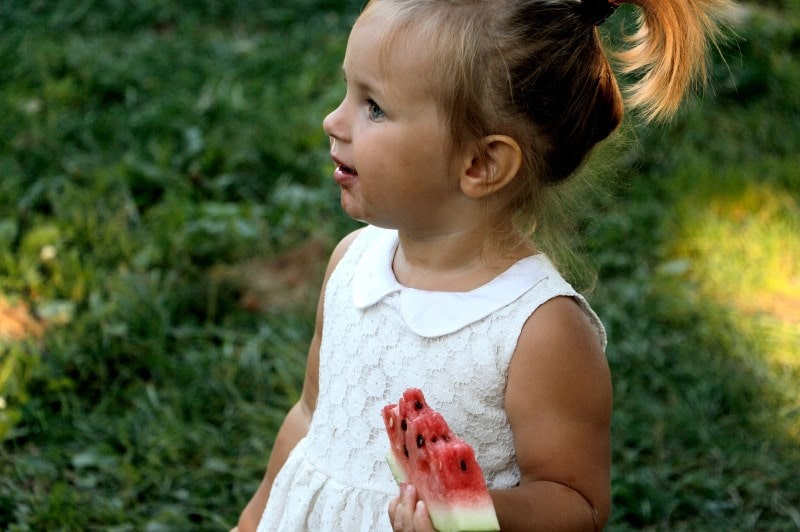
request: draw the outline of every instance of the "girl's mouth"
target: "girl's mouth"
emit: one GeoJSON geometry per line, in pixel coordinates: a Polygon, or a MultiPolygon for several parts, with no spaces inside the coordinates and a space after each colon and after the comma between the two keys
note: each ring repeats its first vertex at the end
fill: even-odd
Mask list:
{"type": "Polygon", "coordinates": [[[338,185],[344,185],[352,181],[358,177],[358,174],[356,170],[343,164],[338,164],[334,172],[334,178],[338,185]]]}
{"type": "Polygon", "coordinates": [[[340,164],[338,168],[341,172],[347,174],[355,176],[359,175],[358,174],[356,170],[347,166],[346,165],[340,164]]]}

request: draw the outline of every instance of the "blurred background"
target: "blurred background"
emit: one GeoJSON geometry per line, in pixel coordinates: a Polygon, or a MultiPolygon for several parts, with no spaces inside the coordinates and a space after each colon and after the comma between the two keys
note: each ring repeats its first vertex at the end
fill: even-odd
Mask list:
{"type": "MultiPolygon", "coordinates": [[[[340,68],[349,30],[362,0],[233,1],[5,0],[0,5],[0,530],[228,530],[260,481],[275,432],[287,407],[297,399],[322,270],[333,243],[356,225],[341,214],[321,121],[345,93],[340,68]]],[[[582,193],[560,211],[570,223],[570,245],[597,275],[587,295],[610,331],[608,354],[615,383],[613,509],[609,530],[800,530],[800,172],[800,2],[794,0],[742,2],[738,21],[713,58],[710,81],[670,124],[644,126],[633,115],[576,180],[582,193]]],[[[626,31],[631,14],[623,11],[602,28],[613,42],[626,31]]]]}

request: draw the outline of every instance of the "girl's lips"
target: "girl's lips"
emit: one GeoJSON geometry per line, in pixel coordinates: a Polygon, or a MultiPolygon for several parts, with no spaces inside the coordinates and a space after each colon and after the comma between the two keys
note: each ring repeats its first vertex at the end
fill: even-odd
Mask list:
{"type": "Polygon", "coordinates": [[[353,181],[357,178],[358,174],[355,170],[348,167],[342,164],[337,164],[337,165],[334,171],[334,179],[340,186],[345,185],[353,181]]]}

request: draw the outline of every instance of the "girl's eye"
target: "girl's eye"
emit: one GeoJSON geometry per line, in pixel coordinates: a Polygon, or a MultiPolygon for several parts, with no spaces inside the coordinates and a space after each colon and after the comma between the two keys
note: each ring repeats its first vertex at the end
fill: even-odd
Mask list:
{"type": "Polygon", "coordinates": [[[368,105],[368,114],[370,119],[375,120],[379,119],[384,117],[384,113],[382,109],[377,104],[374,100],[370,99],[367,101],[368,105]]]}

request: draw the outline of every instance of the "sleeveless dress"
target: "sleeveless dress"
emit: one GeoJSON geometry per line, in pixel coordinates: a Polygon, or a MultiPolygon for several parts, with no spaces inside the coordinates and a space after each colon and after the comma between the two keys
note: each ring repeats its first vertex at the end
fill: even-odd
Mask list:
{"type": "Polygon", "coordinates": [[[515,460],[513,437],[503,407],[507,370],[523,325],[538,306],[557,296],[572,296],[590,316],[605,347],[605,328],[586,302],[559,274],[543,254],[524,258],[485,285],[469,292],[430,292],[400,286],[390,268],[398,242],[397,232],[368,226],[356,238],[329,278],[324,301],[323,335],[320,352],[318,401],[308,433],[294,448],[274,482],[268,503],[259,525],[258,532],[341,531],[391,531],[387,510],[389,502],[399,491],[385,460],[389,446],[380,411],[386,404],[395,403],[409,386],[422,389],[429,404],[443,415],[454,432],[472,445],[490,488],[513,487],[519,480],[519,470],[515,460]]]}

